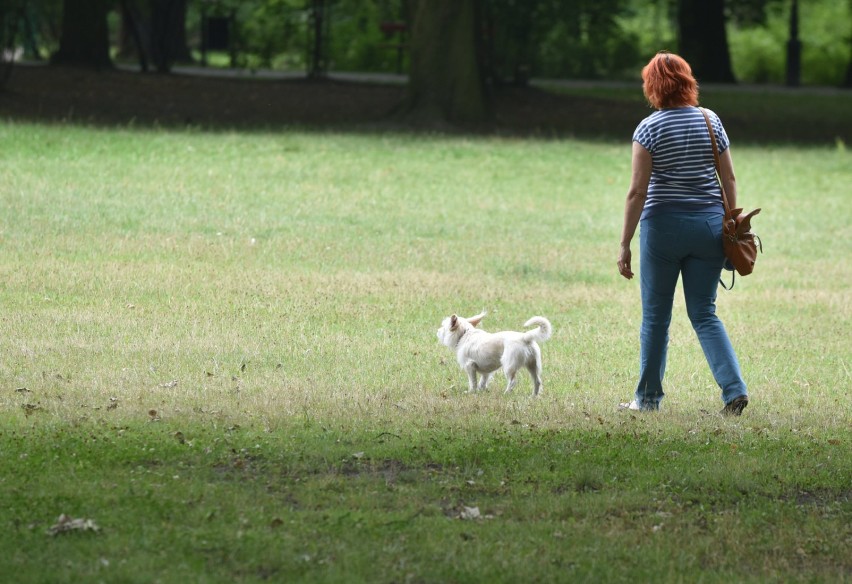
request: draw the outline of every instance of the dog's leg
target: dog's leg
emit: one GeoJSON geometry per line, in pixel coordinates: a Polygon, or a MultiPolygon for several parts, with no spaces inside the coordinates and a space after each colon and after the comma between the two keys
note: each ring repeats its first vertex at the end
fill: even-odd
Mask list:
{"type": "Polygon", "coordinates": [[[533,391],[535,397],[539,396],[541,389],[543,385],[540,375],[540,369],[535,368],[532,364],[528,369],[531,376],[534,388],[533,391]]]}
{"type": "Polygon", "coordinates": [[[541,372],[542,368],[541,359],[541,355],[539,347],[535,344],[533,344],[533,356],[527,364],[527,368],[532,378],[534,389],[534,396],[539,396],[542,387],[541,372]]]}
{"type": "Polygon", "coordinates": [[[504,393],[508,393],[512,391],[516,384],[517,380],[516,376],[517,368],[511,367],[504,367],[504,373],[507,379],[507,386],[504,393]]]}
{"type": "Polygon", "coordinates": [[[483,373],[480,380],[479,385],[479,390],[483,391],[486,390],[487,385],[490,380],[491,376],[491,375],[490,371],[489,373],[483,373]]]}
{"type": "Polygon", "coordinates": [[[508,381],[507,386],[504,393],[510,393],[516,385],[517,379],[513,372],[512,376],[511,377],[507,375],[507,379],[508,381]]]}
{"type": "Polygon", "coordinates": [[[475,392],[477,385],[477,374],[475,362],[470,360],[466,363],[464,368],[468,376],[469,382],[469,388],[468,393],[475,392]]]}

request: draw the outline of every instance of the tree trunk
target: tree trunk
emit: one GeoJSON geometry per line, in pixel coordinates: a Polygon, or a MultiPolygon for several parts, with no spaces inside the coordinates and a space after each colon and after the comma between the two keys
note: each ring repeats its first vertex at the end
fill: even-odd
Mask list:
{"type": "Polygon", "coordinates": [[[175,62],[186,62],[191,61],[191,56],[187,46],[186,29],[187,0],[151,0],[151,10],[150,43],[152,59],[158,72],[165,73],[169,72],[175,62]]]}
{"type": "Polygon", "coordinates": [[[678,0],[678,27],[680,55],[689,62],[697,79],[701,82],[736,83],[732,69],[725,24],[724,0],[678,0]]]}
{"type": "MultiPolygon", "coordinates": [[[[852,36],[849,37],[850,45],[850,58],[846,73],[845,79],[842,87],[848,88],[852,88],[852,36]]],[[[852,15],[852,0],[849,0],[849,5],[850,15],[852,15]]]]}
{"type": "Polygon", "coordinates": [[[121,0],[120,4],[121,12],[121,25],[119,37],[119,49],[118,54],[119,58],[130,58],[134,57],[138,59],[142,72],[149,72],[148,54],[150,50],[146,42],[150,35],[143,30],[144,25],[140,11],[132,0],[121,0]]]}
{"type": "Polygon", "coordinates": [[[845,88],[852,88],[852,50],[850,50],[850,59],[845,78],[844,82],[842,86],[845,88]]]}
{"type": "Polygon", "coordinates": [[[484,121],[489,116],[480,58],[478,54],[479,44],[479,0],[420,0],[416,7],[411,39],[411,72],[409,86],[409,115],[427,120],[472,123],[484,121]]]}
{"type": "Polygon", "coordinates": [[[52,57],[52,63],[86,66],[98,68],[111,67],[112,63],[109,53],[109,38],[107,24],[107,14],[112,3],[108,0],[63,0],[62,28],[59,49],[52,57]]]}
{"type": "Polygon", "coordinates": [[[801,52],[802,46],[799,40],[799,19],[798,4],[797,0],[792,0],[789,27],[789,38],[787,44],[786,77],[786,85],[792,87],[797,87],[800,85],[801,73],[801,52]]]}
{"type": "Polygon", "coordinates": [[[135,41],[135,22],[127,7],[128,0],[122,0],[120,4],[120,22],[118,30],[116,57],[118,60],[135,59],[138,55],[138,46],[135,41]]]}
{"type": "Polygon", "coordinates": [[[176,15],[177,22],[174,27],[173,46],[173,54],[176,62],[181,63],[192,63],[193,59],[189,45],[187,34],[187,22],[188,0],[177,0],[178,7],[176,15]]]}
{"type": "Polygon", "coordinates": [[[310,49],[307,74],[309,78],[318,79],[326,77],[328,70],[328,40],[330,3],[325,0],[312,0],[309,21],[310,49]]]}

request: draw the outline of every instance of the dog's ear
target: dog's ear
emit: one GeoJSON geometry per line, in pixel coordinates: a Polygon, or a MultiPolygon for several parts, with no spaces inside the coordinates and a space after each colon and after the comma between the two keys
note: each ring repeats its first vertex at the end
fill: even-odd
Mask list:
{"type": "Polygon", "coordinates": [[[450,318],[450,330],[455,330],[458,326],[458,317],[456,314],[452,314],[450,318]]]}
{"type": "Polygon", "coordinates": [[[487,312],[483,312],[479,314],[470,318],[466,319],[471,325],[475,327],[478,326],[482,319],[486,316],[487,312]]]}

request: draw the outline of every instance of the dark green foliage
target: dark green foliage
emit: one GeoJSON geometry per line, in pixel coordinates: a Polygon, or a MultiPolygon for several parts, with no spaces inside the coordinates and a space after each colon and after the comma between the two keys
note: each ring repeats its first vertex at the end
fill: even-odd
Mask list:
{"type": "MultiPolygon", "coordinates": [[[[495,83],[525,83],[529,77],[580,78],[635,78],[639,69],[653,53],[661,49],[679,51],[676,0],[535,0],[479,0],[483,35],[480,52],[487,79],[495,83]]],[[[309,3],[304,0],[189,0],[186,20],[188,44],[198,50],[200,43],[201,14],[235,17],[233,64],[242,67],[306,70],[311,39],[309,3]]],[[[327,0],[328,35],[325,42],[330,71],[408,72],[410,33],[382,33],[382,22],[404,22],[411,26],[413,0],[327,0]]],[[[724,3],[734,76],[743,83],[783,83],[789,29],[790,0],[740,0],[724,3]]],[[[806,85],[841,85],[852,70],[849,44],[852,7],[838,0],[812,0],[800,2],[800,34],[802,45],[802,83],[806,85]]],[[[17,27],[27,37],[20,41],[29,56],[47,56],[57,50],[62,32],[63,0],[27,1],[27,19],[17,27]]],[[[115,44],[121,20],[113,16],[109,21],[111,41],[115,44]]],[[[149,10],[152,0],[127,0],[140,11],[149,10]]],[[[7,13],[20,0],[0,1],[0,14],[7,13]]],[[[231,63],[231,55],[223,55],[216,63],[231,63]]],[[[86,2],[79,6],[93,6],[98,3],[86,2]]]]}
{"type": "Polygon", "coordinates": [[[788,4],[790,0],[738,0],[731,2],[727,2],[725,6],[729,22],[742,27],[751,27],[766,26],[768,11],[781,9],[782,2],[788,4]]]}
{"type": "Polygon", "coordinates": [[[518,0],[491,0],[485,3],[488,8],[488,30],[493,31],[490,47],[494,76],[499,80],[514,80],[521,83],[527,76],[597,78],[635,66],[639,63],[638,40],[634,34],[624,31],[619,25],[618,18],[630,8],[628,0],[585,0],[577,2],[540,2],[532,4],[518,0]]]}

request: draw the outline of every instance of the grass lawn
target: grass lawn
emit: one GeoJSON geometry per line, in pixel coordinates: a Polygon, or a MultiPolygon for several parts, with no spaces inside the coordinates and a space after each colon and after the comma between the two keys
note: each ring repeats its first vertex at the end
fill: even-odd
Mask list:
{"type": "Polygon", "coordinates": [[[619,278],[615,266],[623,203],[629,177],[629,134],[622,142],[311,131],[259,132],[93,128],[5,121],[0,128],[0,520],[0,572],[16,582],[740,582],[846,582],[852,570],[852,407],[849,402],[852,298],[852,157],[843,144],[807,147],[741,144],[730,127],[741,203],[765,209],[754,224],[765,245],[755,273],[719,295],[718,308],[740,357],[753,401],[741,418],[728,419],[679,297],[676,301],[663,410],[655,415],[618,413],[616,403],[630,397],[638,370],[639,283],[619,278]],[[507,396],[499,373],[486,393],[466,395],[466,377],[434,335],[444,315],[485,310],[485,330],[516,329],[536,313],[551,319],[555,336],[543,345],[544,396],[533,400],[527,377],[507,396]],[[54,536],[60,514],[83,521],[54,536]]]}

